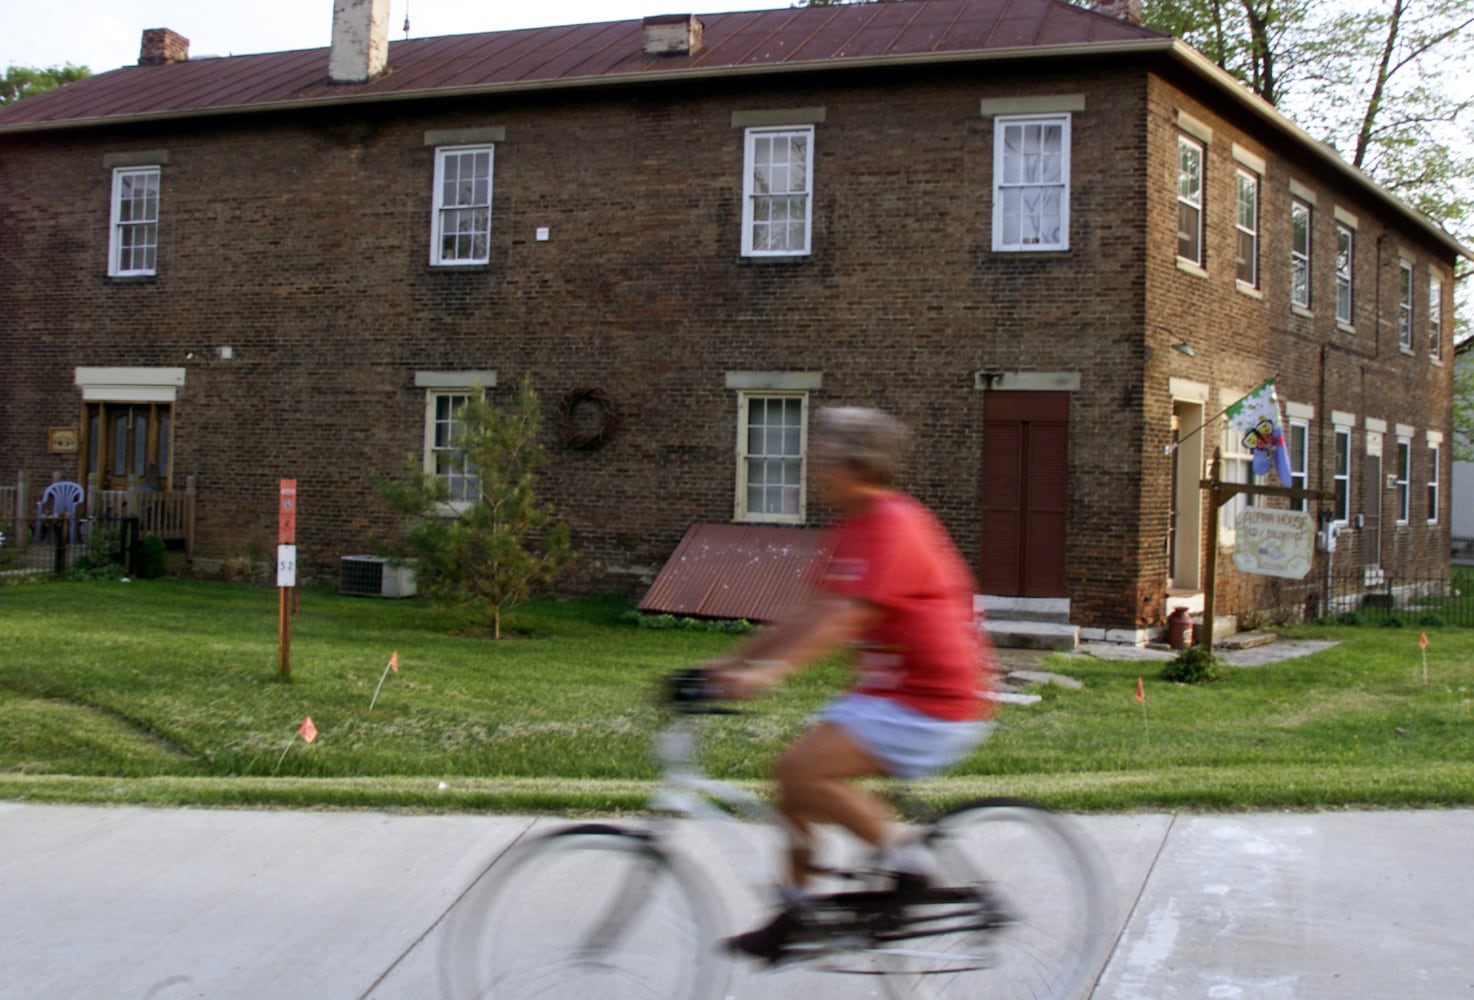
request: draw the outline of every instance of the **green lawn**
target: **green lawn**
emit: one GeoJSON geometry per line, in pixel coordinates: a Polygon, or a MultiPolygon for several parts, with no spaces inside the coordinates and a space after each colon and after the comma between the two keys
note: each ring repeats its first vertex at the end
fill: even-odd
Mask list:
{"type": "MultiPolygon", "coordinates": [[[[735,637],[707,632],[633,627],[622,600],[537,601],[517,609],[504,623],[510,637],[496,643],[472,633],[464,620],[419,603],[348,598],[307,590],[292,624],[292,683],[277,673],[277,592],[235,585],[168,580],[149,582],[47,582],[0,586],[0,797],[66,801],[448,809],[602,811],[640,808],[654,774],[648,741],[661,716],[651,697],[668,671],[729,647],[735,637]],[[391,652],[401,664],[368,709],[391,652]],[[320,733],[310,746],[294,735],[308,714],[320,733]]],[[[1225,681],[1184,687],[1158,680],[1159,663],[1055,657],[1047,666],[1085,682],[1081,692],[1048,685],[1038,706],[1004,706],[999,733],[954,774],[927,787],[926,794],[942,801],[975,794],[1019,794],[1072,810],[1469,805],[1474,798],[1474,629],[1430,628],[1426,685],[1416,626],[1300,628],[1295,635],[1336,639],[1340,645],[1313,656],[1255,668],[1231,668],[1225,681]],[[1145,709],[1133,696],[1138,675],[1145,676],[1145,709]]],[[[832,662],[740,716],[709,720],[708,761],[719,775],[758,782],[770,757],[844,675],[844,666],[832,662]]]]}

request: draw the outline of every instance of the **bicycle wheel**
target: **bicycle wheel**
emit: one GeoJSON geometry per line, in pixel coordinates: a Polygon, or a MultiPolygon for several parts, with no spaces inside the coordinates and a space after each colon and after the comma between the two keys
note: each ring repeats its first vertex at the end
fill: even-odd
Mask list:
{"type": "Polygon", "coordinates": [[[1106,924],[1104,869],[1093,846],[1063,818],[1024,801],[994,798],[974,801],[945,813],[925,833],[941,869],[941,882],[935,889],[936,902],[921,904],[912,915],[910,935],[888,948],[887,984],[893,997],[1058,1000],[1075,997],[1097,975],[1106,924]],[[956,890],[966,890],[967,903],[955,902],[956,890]]]}
{"type": "Polygon", "coordinates": [[[716,961],[710,898],[702,879],[643,832],[599,824],[566,828],[535,839],[499,860],[453,908],[441,952],[441,973],[446,995],[457,1000],[480,997],[489,1000],[605,1000],[709,1000],[720,996],[725,968],[716,961]]]}

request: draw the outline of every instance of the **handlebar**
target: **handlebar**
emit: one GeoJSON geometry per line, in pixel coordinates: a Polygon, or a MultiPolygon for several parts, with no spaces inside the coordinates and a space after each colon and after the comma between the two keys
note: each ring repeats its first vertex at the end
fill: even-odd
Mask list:
{"type": "Polygon", "coordinates": [[[723,700],[720,694],[711,683],[705,671],[695,668],[687,668],[668,677],[664,700],[669,707],[682,714],[740,715],[740,710],[715,703],[723,700]]]}

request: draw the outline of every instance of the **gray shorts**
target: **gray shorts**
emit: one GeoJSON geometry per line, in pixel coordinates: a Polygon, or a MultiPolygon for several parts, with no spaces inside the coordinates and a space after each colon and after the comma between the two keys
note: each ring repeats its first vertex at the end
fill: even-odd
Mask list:
{"type": "Polygon", "coordinates": [[[903,778],[914,778],[950,767],[964,758],[991,733],[994,723],[968,720],[958,721],[936,719],[892,699],[853,693],[837,697],[819,712],[817,718],[838,725],[886,768],[891,775],[903,778]]]}

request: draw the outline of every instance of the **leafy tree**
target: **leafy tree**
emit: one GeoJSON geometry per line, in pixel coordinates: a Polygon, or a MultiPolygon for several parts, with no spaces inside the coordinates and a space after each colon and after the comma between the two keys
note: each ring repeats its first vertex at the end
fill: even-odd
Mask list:
{"type": "Polygon", "coordinates": [[[67,83],[82,79],[92,75],[86,66],[75,66],[69,63],[64,66],[41,68],[9,65],[0,81],[0,107],[24,98],[48,91],[67,83]]]}
{"type": "Polygon", "coordinates": [[[1454,457],[1459,460],[1474,461],[1474,338],[1468,338],[1457,349],[1454,377],[1453,420],[1453,437],[1454,457]]]}
{"type": "Polygon", "coordinates": [[[415,560],[417,584],[433,602],[473,608],[489,617],[493,637],[500,639],[502,614],[531,595],[534,589],[551,581],[573,557],[567,525],[555,521],[551,506],[538,502],[534,488],[536,474],[546,460],[537,440],[540,421],[538,399],[529,379],[524,379],[515,403],[503,409],[484,400],[478,387],[458,413],[451,447],[464,463],[468,493],[464,508],[453,517],[448,480],[425,472],[410,458],[407,480],[381,483],[380,492],[404,519],[404,542],[391,548],[397,557],[415,560]]]}

